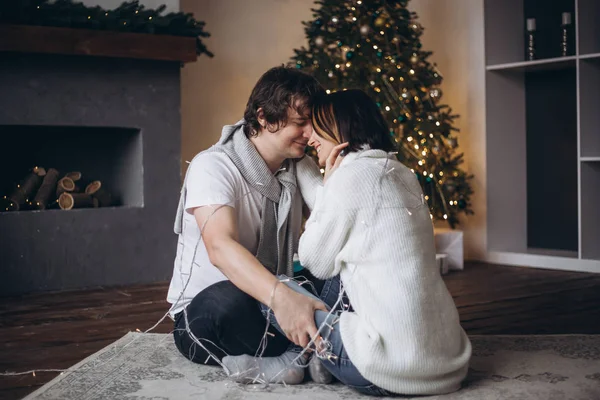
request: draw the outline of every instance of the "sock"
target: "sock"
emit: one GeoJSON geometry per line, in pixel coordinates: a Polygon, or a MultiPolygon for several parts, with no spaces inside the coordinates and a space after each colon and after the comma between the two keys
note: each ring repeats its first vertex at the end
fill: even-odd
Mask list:
{"type": "Polygon", "coordinates": [[[314,354],[313,354],[309,363],[308,366],[309,375],[315,383],[322,384],[328,384],[332,382],[333,378],[332,374],[327,369],[323,364],[321,360],[314,354]]]}
{"type": "Polygon", "coordinates": [[[287,352],[277,357],[270,357],[256,358],[250,355],[228,356],[224,357],[222,361],[225,366],[229,369],[231,378],[240,383],[251,383],[255,381],[258,383],[264,382],[271,383],[300,384],[304,378],[304,366],[306,362],[306,358],[302,357],[294,363],[291,362],[298,356],[298,353],[292,352],[287,352]]]}

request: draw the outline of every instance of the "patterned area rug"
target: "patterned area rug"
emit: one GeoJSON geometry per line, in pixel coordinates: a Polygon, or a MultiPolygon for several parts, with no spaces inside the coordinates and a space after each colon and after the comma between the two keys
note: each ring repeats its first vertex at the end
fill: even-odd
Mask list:
{"type": "MultiPolygon", "coordinates": [[[[318,385],[309,382],[296,386],[272,385],[266,388],[260,385],[242,385],[231,382],[220,368],[195,365],[182,357],[175,348],[170,335],[160,334],[144,334],[132,332],[95,354],[89,357],[27,397],[25,399],[61,399],[168,400],[207,399],[211,400],[272,399],[350,400],[367,398],[340,384],[318,385]]],[[[460,391],[448,395],[414,398],[419,400],[432,399],[448,399],[491,400],[497,399],[558,400],[564,399],[587,400],[600,400],[600,335],[566,335],[562,336],[471,336],[474,351],[468,378],[460,391]]]]}

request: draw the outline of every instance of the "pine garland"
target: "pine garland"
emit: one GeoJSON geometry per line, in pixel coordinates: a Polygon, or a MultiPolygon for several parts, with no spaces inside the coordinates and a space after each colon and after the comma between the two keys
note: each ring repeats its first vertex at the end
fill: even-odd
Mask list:
{"type": "Polygon", "coordinates": [[[205,54],[213,58],[213,53],[209,51],[201,40],[210,36],[209,32],[204,31],[205,22],[196,20],[191,13],[178,12],[164,13],[166,6],[162,5],[155,9],[147,9],[136,0],[123,2],[120,6],[112,10],[106,10],[99,6],[89,7],[80,2],[76,2],[72,0],[11,0],[0,2],[0,23],[60,27],[114,31],[193,37],[196,37],[196,51],[197,55],[205,54]]]}

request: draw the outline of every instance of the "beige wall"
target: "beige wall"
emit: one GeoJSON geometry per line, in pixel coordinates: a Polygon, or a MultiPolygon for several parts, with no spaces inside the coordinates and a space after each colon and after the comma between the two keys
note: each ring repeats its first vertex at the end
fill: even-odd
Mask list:
{"type": "Polygon", "coordinates": [[[443,96],[442,101],[450,106],[461,117],[455,121],[460,131],[458,135],[459,150],[465,153],[465,166],[475,177],[472,183],[475,194],[472,199],[475,215],[462,219],[462,228],[465,232],[465,256],[470,259],[483,259],[486,247],[486,175],[485,152],[485,77],[483,0],[413,0],[410,4],[411,9],[418,13],[421,22],[425,29],[422,39],[424,49],[434,51],[430,61],[436,62],[444,79],[442,85],[443,96]]]}
{"type": "MultiPolygon", "coordinates": [[[[212,59],[202,56],[196,63],[188,64],[182,70],[182,160],[189,160],[198,152],[216,142],[223,125],[237,121],[242,115],[248,95],[259,76],[268,68],[288,61],[294,49],[306,44],[301,21],[312,19],[313,0],[181,0],[181,10],[195,14],[198,19],[206,21],[206,28],[213,36],[205,41],[216,56],[212,59]]],[[[424,49],[433,51],[432,61],[436,62],[445,79],[443,85],[444,101],[462,116],[457,120],[460,150],[465,152],[466,166],[475,175],[473,204],[476,215],[464,220],[466,258],[482,259],[485,251],[485,173],[484,96],[483,0],[412,0],[410,7],[420,15],[420,20],[426,30],[423,39],[424,49]]]]}
{"type": "Polygon", "coordinates": [[[293,49],[305,44],[305,37],[301,20],[311,20],[313,0],[181,0],[181,10],[188,12],[193,12],[197,18],[206,22],[206,29],[212,36],[206,40],[207,47],[216,55],[213,59],[201,55],[196,63],[188,64],[182,69],[182,159],[187,162],[199,151],[207,148],[218,140],[223,125],[233,123],[242,118],[247,99],[258,78],[269,68],[287,62],[293,54],[293,49]]]}

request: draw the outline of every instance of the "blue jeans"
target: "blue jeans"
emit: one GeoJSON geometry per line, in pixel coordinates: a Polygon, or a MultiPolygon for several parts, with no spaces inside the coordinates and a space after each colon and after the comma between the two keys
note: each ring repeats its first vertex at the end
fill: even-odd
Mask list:
{"type": "MultiPolygon", "coordinates": [[[[338,322],[340,314],[345,308],[344,303],[349,307],[348,300],[342,300],[333,312],[329,313],[319,310],[315,311],[315,321],[317,328],[323,326],[320,332],[320,336],[331,344],[324,357],[319,357],[322,363],[332,375],[344,384],[363,394],[378,396],[389,396],[393,394],[373,384],[362,376],[351,361],[344,347],[338,322]],[[331,328],[337,325],[337,329],[331,328]]],[[[340,293],[340,278],[337,276],[326,281],[318,298],[296,282],[291,280],[282,282],[287,286],[297,292],[323,302],[331,309],[337,301],[340,293]]],[[[283,333],[272,312],[266,305],[260,304],[261,311],[266,318],[270,311],[269,317],[272,325],[278,330],[283,333]]],[[[302,352],[302,347],[292,344],[287,351],[302,352]]],[[[280,275],[280,279],[288,278],[280,275]]]]}

